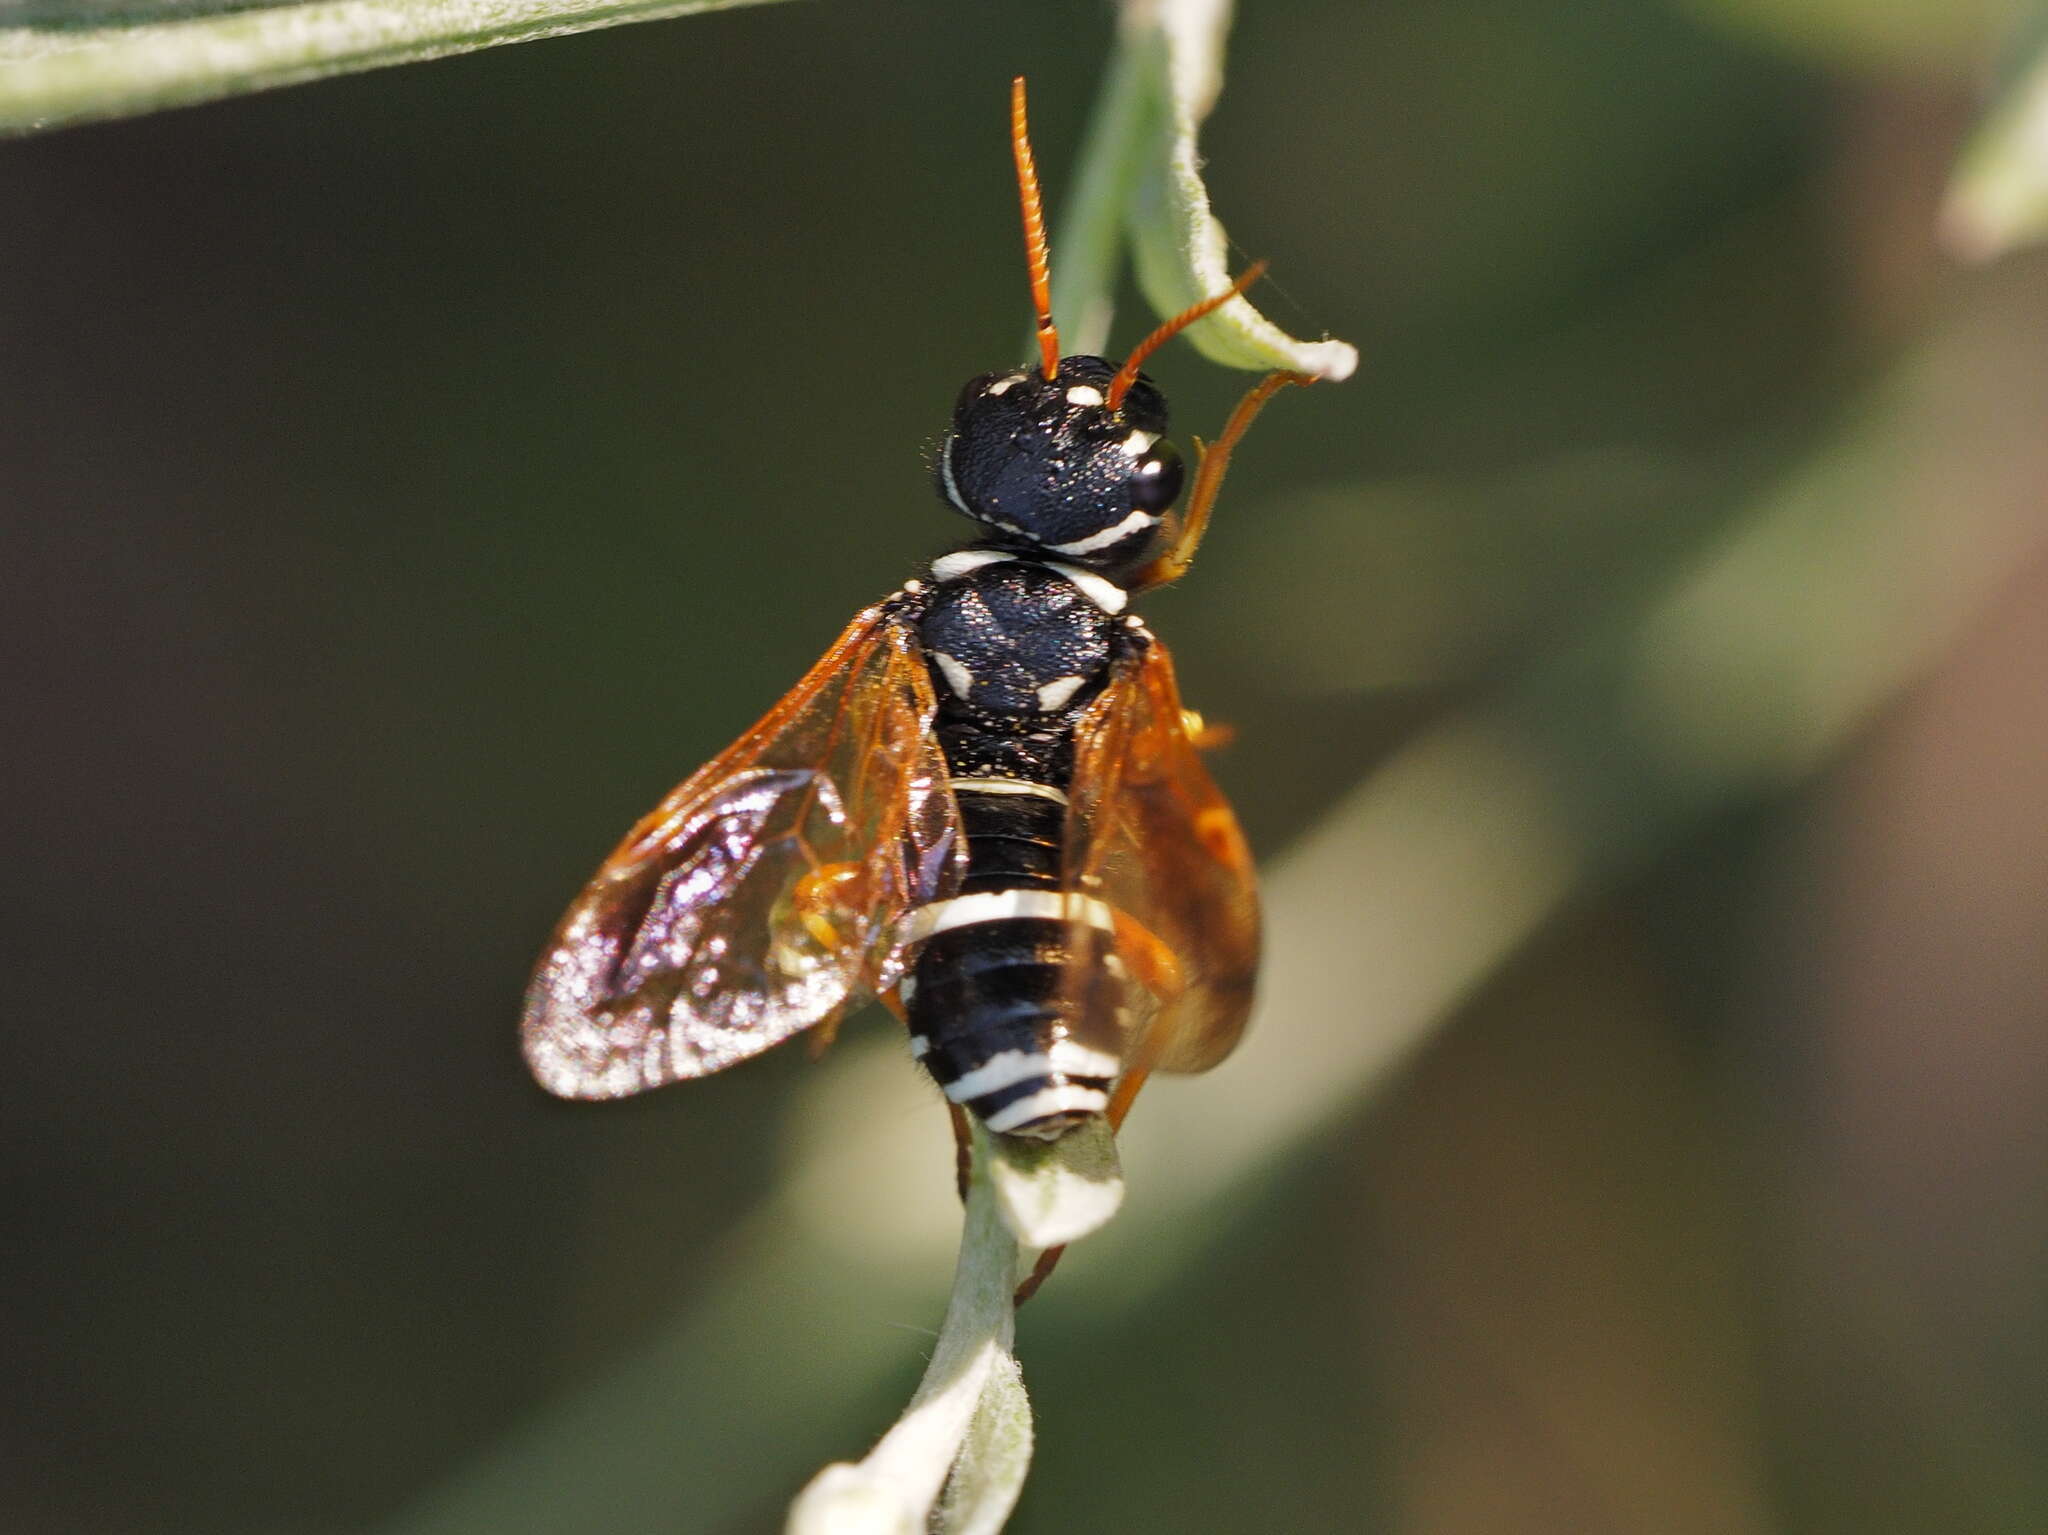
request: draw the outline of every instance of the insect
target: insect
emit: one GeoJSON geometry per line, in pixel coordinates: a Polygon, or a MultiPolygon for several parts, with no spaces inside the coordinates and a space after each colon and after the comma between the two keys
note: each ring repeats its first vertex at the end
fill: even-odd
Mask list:
{"type": "Polygon", "coordinates": [[[1097,356],[1061,356],[1050,310],[1048,252],[1020,79],[1012,84],[1011,123],[1039,345],[1039,365],[976,377],[961,392],[934,473],[940,495],[979,526],[971,541],[857,616],[811,671],[735,745],[681,784],[627,835],[567,912],[539,964],[525,1001],[524,1054],[541,1085],[567,1098],[612,1098],[719,1071],[879,995],[908,1025],[911,1049],[951,1102],[995,1132],[1050,1140],[1098,1114],[1117,1124],[1149,1072],[1202,1072],[1229,1054],[1246,1024],[1260,945],[1252,862],[1235,818],[1198,758],[1202,727],[1182,705],[1168,651],[1126,607],[1133,595],[1179,578],[1196,550],[1233,447],[1269,396],[1308,377],[1275,372],[1250,391],[1213,444],[1201,445],[1184,512],[1174,512],[1185,472],[1166,435],[1167,403],[1139,367],[1168,338],[1244,289],[1260,269],[1159,327],[1120,365],[1097,356]]]}

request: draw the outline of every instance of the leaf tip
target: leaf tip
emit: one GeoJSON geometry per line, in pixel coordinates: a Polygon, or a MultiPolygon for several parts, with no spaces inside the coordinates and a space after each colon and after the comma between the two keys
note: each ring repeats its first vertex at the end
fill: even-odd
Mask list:
{"type": "Polygon", "coordinates": [[[791,1505],[785,1527],[785,1535],[919,1535],[924,1523],[889,1481],[856,1464],[842,1462],[828,1465],[809,1482],[791,1505]]]}
{"type": "Polygon", "coordinates": [[[1124,1187],[1114,1136],[1107,1123],[1098,1117],[1046,1144],[1007,1136],[989,1136],[993,1153],[987,1161],[998,1213],[1006,1229],[1026,1248],[1043,1249],[1065,1245],[1095,1231],[1115,1214],[1123,1199],[1124,1187]]]}

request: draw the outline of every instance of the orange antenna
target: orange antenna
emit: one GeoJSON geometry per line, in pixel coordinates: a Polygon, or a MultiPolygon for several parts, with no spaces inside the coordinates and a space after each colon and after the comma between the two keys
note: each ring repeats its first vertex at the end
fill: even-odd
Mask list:
{"type": "Polygon", "coordinates": [[[1019,189],[1029,274],[1044,375],[1048,381],[1056,377],[1059,359],[1059,342],[1051,311],[1049,277],[1049,251],[1038,181],[1028,134],[1025,78],[1020,76],[1013,78],[1011,98],[1011,137],[1019,189]]]}
{"type": "Polygon", "coordinates": [[[1266,271],[1267,262],[1260,260],[1253,263],[1227,290],[1192,306],[1164,322],[1138,344],[1114,377],[1106,394],[1106,404],[1112,410],[1116,410],[1135,381],[1145,360],[1179,332],[1242,293],[1266,271]]]}

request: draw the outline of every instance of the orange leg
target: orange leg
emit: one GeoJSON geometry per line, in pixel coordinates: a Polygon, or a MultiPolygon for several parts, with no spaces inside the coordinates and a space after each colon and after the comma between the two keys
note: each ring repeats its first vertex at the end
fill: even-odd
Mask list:
{"type": "Polygon", "coordinates": [[[1118,910],[1113,915],[1116,952],[1130,969],[1134,978],[1158,999],[1162,1008],[1178,998],[1185,987],[1185,973],[1179,957],[1168,944],[1149,929],[1118,910]]]}
{"type": "Polygon", "coordinates": [[[1231,724],[1210,722],[1198,711],[1182,708],[1182,725],[1191,745],[1199,752],[1212,751],[1229,745],[1236,739],[1237,730],[1231,724]]]}
{"type": "Polygon", "coordinates": [[[1050,1248],[1041,1253],[1032,1271],[1017,1287],[1013,1296],[1013,1308],[1019,1308],[1032,1298],[1057,1265],[1066,1248],[1062,1245],[1050,1248]]]}
{"type": "Polygon", "coordinates": [[[1176,581],[1188,568],[1204,532],[1234,448],[1268,399],[1281,388],[1289,385],[1306,386],[1316,381],[1312,375],[1276,370],[1249,391],[1234,410],[1217,440],[1208,444],[1196,438],[1197,468],[1181,527],[1173,545],[1139,572],[1132,586],[1139,591],[1176,581]]]}
{"type": "Polygon", "coordinates": [[[965,1109],[949,1100],[947,1105],[955,1142],[956,1162],[956,1186],[959,1197],[964,1206],[968,1197],[973,1161],[971,1126],[965,1109]]]}
{"type": "Polygon", "coordinates": [[[845,888],[863,873],[861,864],[843,861],[817,865],[796,882],[790,897],[795,915],[815,942],[829,950],[839,947],[840,935],[831,918],[832,913],[847,908],[850,892],[845,888]]]}

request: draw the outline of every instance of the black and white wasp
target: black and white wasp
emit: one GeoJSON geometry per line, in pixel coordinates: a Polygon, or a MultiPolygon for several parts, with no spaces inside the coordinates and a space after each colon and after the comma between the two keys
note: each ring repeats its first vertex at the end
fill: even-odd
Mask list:
{"type": "Polygon", "coordinates": [[[568,1098],[612,1098],[721,1070],[879,995],[908,1023],[911,1048],[952,1102],[996,1132],[1050,1139],[1097,1114],[1117,1123],[1149,1071],[1202,1072],[1231,1052],[1247,1020],[1260,944],[1252,862],[1235,818],[1198,758],[1201,722],[1183,709],[1167,650],[1126,607],[1133,595],[1176,579],[1187,569],[1236,442],[1271,393],[1306,376],[1272,373],[1246,396],[1215,443],[1201,446],[1185,513],[1172,511],[1184,479],[1161,395],[1138,368],[1169,337],[1240,292],[1260,270],[1161,326],[1122,363],[1060,353],[1050,312],[1047,249],[1020,79],[1013,84],[1012,130],[1042,359],[1038,367],[983,375],[962,390],[935,471],[940,493],[979,527],[975,539],[855,618],[809,674],[730,749],[685,781],[631,831],[566,913],[529,986],[523,1025],[525,1056],[542,1086],[568,1098]]]}

